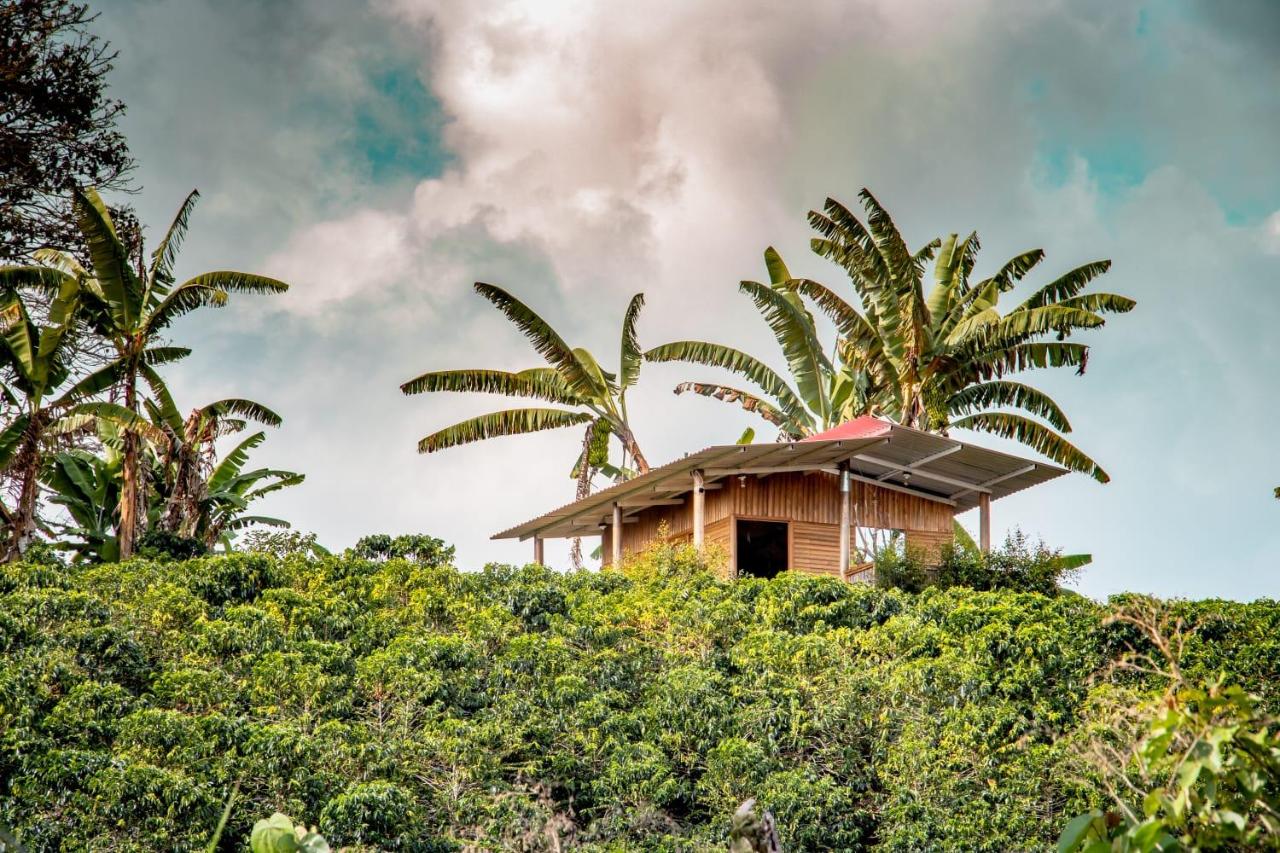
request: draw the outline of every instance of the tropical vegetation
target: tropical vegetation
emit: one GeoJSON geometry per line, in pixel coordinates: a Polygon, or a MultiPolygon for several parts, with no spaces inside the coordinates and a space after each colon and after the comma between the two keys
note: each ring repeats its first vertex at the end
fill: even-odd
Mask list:
{"type": "Polygon", "coordinates": [[[828,198],[822,212],[812,211],[808,217],[818,236],[812,240],[812,251],[842,267],[851,281],[853,301],[814,280],[793,277],[775,249],[764,253],[771,283],[743,282],[739,289],[753,300],[782,349],[791,379],[790,383],[761,360],[735,348],[703,341],[681,341],[659,346],[645,354],[652,361],[684,361],[728,370],[746,379],[762,394],[717,384],[685,382],[676,387],[739,405],[778,427],[780,438],[799,439],[863,414],[883,416],[910,427],[944,433],[954,427],[988,432],[1026,444],[1064,466],[1107,482],[1107,472],[1063,436],[1072,429],[1063,409],[1044,392],[1008,377],[1034,368],[1072,367],[1082,374],[1087,366],[1089,346],[1070,339],[1073,333],[1103,326],[1104,314],[1130,311],[1134,300],[1112,293],[1084,293],[1090,282],[1110,268],[1107,260],[1085,264],[1034,290],[1003,315],[998,303],[1044,259],[1039,249],[1016,255],[986,279],[974,280],[979,244],[977,234],[934,239],[913,252],[884,208],[865,188],[860,194],[867,216],[865,224],[841,202],[828,198]],[[833,345],[823,346],[809,303],[828,317],[837,332],[833,345]],[[934,285],[926,292],[923,278],[932,260],[934,285]]]}
{"type": "Polygon", "coordinates": [[[91,188],[73,191],[72,207],[90,262],[83,265],[72,252],[45,248],[33,252],[34,263],[0,267],[0,389],[5,405],[0,441],[0,472],[17,487],[13,509],[3,507],[6,559],[19,559],[41,530],[53,537],[61,530],[61,544],[84,559],[128,559],[146,535],[197,544],[197,552],[227,540],[236,531],[253,524],[285,524],[279,519],[245,514],[251,502],[303,479],[295,472],[244,468],[250,450],[264,441],[265,433],[253,433],[218,462],[215,442],[244,428],[244,417],[277,426],[281,418],[259,403],[231,398],[198,408],[184,421],[158,368],[191,354],[165,339],[175,319],[200,308],[222,306],[231,292],[278,293],[288,288],[283,282],[248,273],[215,270],[178,282],[174,268],[199,193],[190,193],[148,260],[141,253],[141,241],[126,245],[98,192],[91,188]],[[94,365],[81,344],[87,337],[98,340],[107,354],[94,365]],[[42,507],[61,507],[71,522],[39,517],[42,507]]]}
{"type": "MultiPolygon", "coordinates": [[[[435,392],[469,392],[538,399],[558,407],[506,409],[475,417],[431,433],[420,441],[417,449],[424,454],[486,439],[575,426],[584,426],[582,442],[570,475],[577,481],[576,498],[588,496],[593,476],[602,472],[616,480],[648,471],[649,465],[634,434],[627,410],[626,393],[638,381],[642,357],[636,334],[636,324],[645,299],[641,293],[632,297],[623,316],[617,372],[605,371],[591,351],[570,346],[539,314],[502,288],[477,281],[474,288],[523,332],[548,365],[512,372],[488,369],[458,369],[427,372],[401,385],[404,394],[435,392]],[[610,462],[610,439],[619,443],[622,457],[616,462],[610,462]]],[[[581,542],[575,539],[571,559],[575,569],[581,566],[581,542]]]]}
{"type": "MultiPolygon", "coordinates": [[[[337,850],[725,849],[738,806],[750,797],[773,817],[785,849],[1006,851],[1050,848],[1074,817],[1113,809],[1100,769],[1084,760],[1118,703],[1160,700],[1169,685],[1164,674],[1114,669],[1126,650],[1158,652],[1144,632],[1112,616],[1135,600],[1095,603],[1077,595],[931,588],[917,594],[804,576],[723,582],[688,548],[655,549],[619,571],[559,573],[534,565],[461,572],[447,564],[448,546],[424,540],[411,547],[421,558],[236,554],[187,560],[98,565],[10,564],[0,569],[0,817],[29,849],[201,850],[237,789],[221,849],[239,849],[257,820],[278,810],[315,829],[337,850]]],[[[1188,685],[1225,680],[1254,696],[1250,720],[1277,711],[1278,604],[1210,601],[1150,605],[1183,621],[1180,672],[1188,685]]],[[[1226,763],[1236,747],[1219,738],[1226,763]]]]}

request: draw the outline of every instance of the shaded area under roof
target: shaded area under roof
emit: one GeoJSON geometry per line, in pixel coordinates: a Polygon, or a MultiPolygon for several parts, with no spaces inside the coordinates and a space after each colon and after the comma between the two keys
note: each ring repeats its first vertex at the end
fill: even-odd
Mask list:
{"type": "Polygon", "coordinates": [[[628,517],[652,506],[667,505],[693,491],[693,471],[702,469],[706,484],[741,475],[766,475],[794,471],[837,471],[846,464],[855,479],[951,505],[957,513],[976,507],[983,492],[995,500],[1066,474],[1065,468],[977,446],[949,437],[927,433],[865,416],[801,441],[766,444],[711,446],[494,535],[494,539],[554,538],[599,535],[611,518],[615,501],[628,517]]]}

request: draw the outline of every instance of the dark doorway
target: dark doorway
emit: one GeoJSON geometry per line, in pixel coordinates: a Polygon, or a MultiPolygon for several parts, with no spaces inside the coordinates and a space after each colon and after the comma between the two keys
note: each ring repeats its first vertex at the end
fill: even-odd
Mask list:
{"type": "Polygon", "coordinates": [[[789,567],[788,526],[787,522],[740,520],[736,521],[736,555],[738,576],[771,579],[789,567]]]}

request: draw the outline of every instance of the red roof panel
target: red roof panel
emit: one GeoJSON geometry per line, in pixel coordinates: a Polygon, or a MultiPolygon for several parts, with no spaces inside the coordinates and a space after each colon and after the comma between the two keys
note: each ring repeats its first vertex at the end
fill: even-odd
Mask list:
{"type": "Polygon", "coordinates": [[[892,428],[891,424],[874,417],[864,415],[812,436],[802,439],[802,441],[839,440],[847,440],[869,438],[888,434],[892,428]]]}

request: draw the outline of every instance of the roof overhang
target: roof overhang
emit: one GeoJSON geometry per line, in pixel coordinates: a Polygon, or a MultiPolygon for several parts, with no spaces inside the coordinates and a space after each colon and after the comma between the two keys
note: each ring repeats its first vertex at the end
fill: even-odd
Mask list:
{"type": "Polygon", "coordinates": [[[974,508],[984,493],[993,501],[1066,474],[1066,469],[914,429],[866,418],[854,437],[827,438],[822,435],[796,442],[709,447],[494,535],[494,539],[554,538],[599,535],[612,517],[615,502],[622,510],[624,521],[648,507],[682,504],[693,488],[693,471],[701,470],[708,488],[717,488],[726,478],[800,471],[836,471],[846,466],[854,479],[952,506],[957,513],[974,508]]]}

